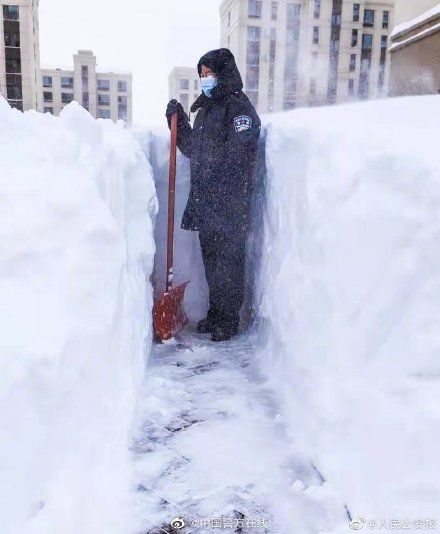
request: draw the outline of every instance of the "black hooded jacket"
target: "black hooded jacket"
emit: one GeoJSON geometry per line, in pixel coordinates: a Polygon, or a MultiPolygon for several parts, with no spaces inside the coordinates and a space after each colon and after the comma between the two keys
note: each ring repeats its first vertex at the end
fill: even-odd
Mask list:
{"type": "Polygon", "coordinates": [[[256,111],[243,90],[243,83],[232,53],[227,49],[220,49],[209,52],[201,58],[198,64],[198,71],[200,75],[202,64],[212,69],[217,76],[217,85],[213,90],[210,97],[201,94],[191,108],[191,112],[198,112],[193,129],[185,115],[178,120],[178,146],[181,152],[191,160],[191,187],[188,201],[182,220],[182,228],[188,230],[240,231],[248,229],[256,152],[261,124],[256,111]]]}

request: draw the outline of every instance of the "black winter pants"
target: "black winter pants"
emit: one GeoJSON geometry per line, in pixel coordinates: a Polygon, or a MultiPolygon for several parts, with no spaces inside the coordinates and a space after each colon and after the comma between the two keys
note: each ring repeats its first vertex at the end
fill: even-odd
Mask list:
{"type": "Polygon", "coordinates": [[[244,298],[245,274],[246,244],[247,233],[243,232],[200,231],[199,236],[206,277],[209,289],[209,302],[210,306],[208,317],[226,326],[239,327],[239,314],[244,298]]]}

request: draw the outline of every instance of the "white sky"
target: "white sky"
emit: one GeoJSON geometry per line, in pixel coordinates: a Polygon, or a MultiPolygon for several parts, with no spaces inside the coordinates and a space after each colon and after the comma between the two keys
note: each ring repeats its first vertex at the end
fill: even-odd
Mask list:
{"type": "Polygon", "coordinates": [[[98,69],[108,70],[128,70],[133,73],[134,123],[154,125],[163,123],[165,107],[168,100],[168,75],[173,66],[179,65],[195,67],[200,57],[208,50],[219,47],[219,10],[220,0],[118,0],[40,0],[40,41],[42,66],[73,66],[73,54],[79,49],[92,49],[97,57],[98,69]]]}

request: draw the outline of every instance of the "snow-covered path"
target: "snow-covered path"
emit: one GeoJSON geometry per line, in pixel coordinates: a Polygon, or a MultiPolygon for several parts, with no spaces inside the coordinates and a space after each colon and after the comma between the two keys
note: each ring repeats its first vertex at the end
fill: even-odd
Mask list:
{"type": "Polygon", "coordinates": [[[310,533],[329,532],[347,518],[343,507],[324,484],[308,459],[300,456],[286,435],[285,428],[272,394],[258,372],[252,340],[247,336],[242,336],[228,343],[214,344],[205,336],[186,331],[177,341],[154,348],[145,383],[138,429],[133,448],[137,476],[138,514],[140,518],[139,533],[184,532],[202,533],[221,529],[231,532],[310,533]],[[170,521],[185,516],[187,527],[181,530],[170,529],[170,521]]]}

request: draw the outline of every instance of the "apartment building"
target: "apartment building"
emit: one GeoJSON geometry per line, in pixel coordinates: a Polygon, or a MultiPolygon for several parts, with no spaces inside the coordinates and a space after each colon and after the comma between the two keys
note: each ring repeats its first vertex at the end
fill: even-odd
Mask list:
{"type": "Polygon", "coordinates": [[[221,27],[221,45],[230,49],[235,55],[242,74],[246,92],[260,113],[285,110],[297,107],[341,102],[353,99],[363,99],[379,97],[386,94],[387,74],[387,49],[392,23],[394,0],[360,0],[356,2],[344,0],[223,0],[220,7],[221,27]]]}
{"type": "Polygon", "coordinates": [[[389,93],[393,96],[431,94],[440,94],[440,2],[436,1],[432,8],[425,12],[410,10],[414,18],[402,22],[394,28],[391,37],[391,44],[389,48],[390,62],[390,76],[389,93]]]}
{"type": "Polygon", "coordinates": [[[58,68],[54,69],[42,69],[41,73],[43,92],[43,110],[58,116],[63,107],[74,100],[91,113],[93,117],[110,119],[114,121],[123,120],[130,124],[132,123],[132,75],[128,73],[98,72],[96,58],[92,51],[80,50],[73,58],[73,69],[58,68]]]}
{"type": "Polygon", "coordinates": [[[8,101],[10,105],[24,112],[31,109],[42,110],[42,105],[40,63],[39,38],[39,23],[38,16],[39,0],[0,0],[0,25],[2,35],[0,39],[0,92],[8,101]]]}
{"type": "Polygon", "coordinates": [[[199,76],[196,67],[174,67],[171,72],[168,79],[169,85],[169,99],[176,99],[183,104],[182,105],[187,114],[193,102],[197,99],[201,92],[199,76]]]}

